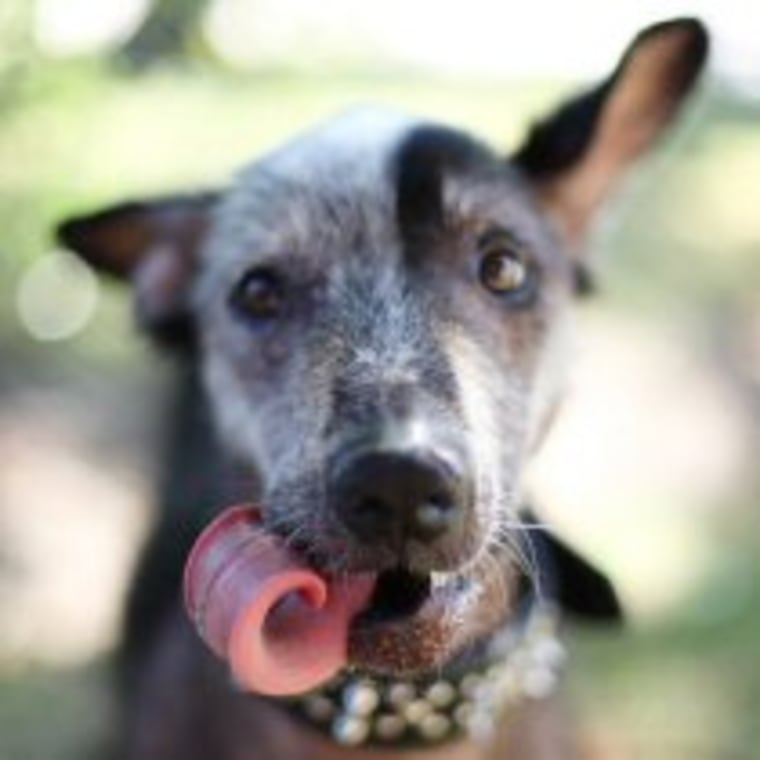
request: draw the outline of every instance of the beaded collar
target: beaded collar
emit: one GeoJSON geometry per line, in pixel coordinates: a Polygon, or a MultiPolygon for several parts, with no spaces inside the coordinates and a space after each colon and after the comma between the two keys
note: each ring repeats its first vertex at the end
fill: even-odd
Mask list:
{"type": "Polygon", "coordinates": [[[466,735],[481,741],[490,736],[500,715],[525,700],[545,698],[554,692],[565,657],[565,650],[558,638],[558,611],[553,604],[537,601],[514,623],[501,632],[488,644],[485,657],[477,664],[448,669],[439,674],[413,681],[374,676],[348,670],[329,683],[309,693],[286,701],[289,710],[312,727],[343,746],[394,749],[431,747],[466,735]]]}

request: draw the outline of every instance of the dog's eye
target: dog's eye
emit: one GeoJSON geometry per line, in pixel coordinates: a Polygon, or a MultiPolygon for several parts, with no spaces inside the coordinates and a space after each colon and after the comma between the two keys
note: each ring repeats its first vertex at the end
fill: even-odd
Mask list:
{"type": "Polygon", "coordinates": [[[484,287],[493,293],[508,296],[526,295],[532,289],[533,279],[533,272],[524,248],[505,233],[498,233],[484,238],[481,242],[482,257],[480,261],[479,278],[484,287]]]}
{"type": "Polygon", "coordinates": [[[276,317],[281,313],[284,300],[284,294],[281,280],[276,274],[268,270],[258,269],[247,272],[230,294],[230,304],[233,310],[246,317],[258,320],[268,320],[276,317]]]}

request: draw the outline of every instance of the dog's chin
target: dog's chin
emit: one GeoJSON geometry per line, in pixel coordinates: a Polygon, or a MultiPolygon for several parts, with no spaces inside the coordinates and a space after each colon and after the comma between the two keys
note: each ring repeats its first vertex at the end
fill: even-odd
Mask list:
{"type": "Polygon", "coordinates": [[[441,668],[469,645],[496,630],[509,616],[514,603],[516,580],[516,571],[491,557],[484,557],[462,572],[433,573],[426,575],[398,569],[381,573],[368,608],[355,619],[349,635],[349,662],[355,668],[384,676],[412,678],[441,668]]]}

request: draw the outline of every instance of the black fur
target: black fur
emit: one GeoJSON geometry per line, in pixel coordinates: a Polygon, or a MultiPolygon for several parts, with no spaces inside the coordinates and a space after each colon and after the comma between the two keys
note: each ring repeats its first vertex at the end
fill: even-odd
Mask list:
{"type": "Polygon", "coordinates": [[[126,607],[122,656],[122,672],[125,685],[130,686],[130,677],[139,670],[134,666],[149,649],[169,613],[176,608],[180,600],[183,568],[190,550],[199,533],[211,519],[216,510],[233,503],[252,500],[252,479],[246,482],[221,455],[214,431],[207,400],[197,368],[192,360],[179,359],[176,382],[169,418],[158,499],[161,506],[158,521],[142,554],[126,607]]]}
{"type": "Polygon", "coordinates": [[[613,85],[615,74],[611,79],[580,96],[565,103],[547,119],[533,126],[523,147],[513,156],[512,161],[525,173],[534,179],[541,179],[557,174],[575,164],[582,157],[592,140],[601,110],[613,85]]]}
{"type": "Polygon", "coordinates": [[[584,298],[595,294],[597,290],[597,285],[595,276],[583,262],[575,262],[573,269],[573,288],[576,295],[581,298],[584,298]]]}
{"type": "Polygon", "coordinates": [[[619,622],[623,617],[623,609],[615,590],[609,579],[552,534],[548,533],[544,536],[551,549],[551,561],[558,580],[556,589],[557,599],[560,605],[567,613],[581,619],[597,622],[619,622]]]}
{"type": "Polygon", "coordinates": [[[465,134],[455,130],[436,126],[422,126],[412,130],[399,147],[395,162],[396,215],[399,231],[408,257],[413,260],[423,242],[442,229],[445,220],[442,193],[442,183],[445,172],[466,172],[497,163],[496,159],[484,146],[465,134]]]}
{"type": "MultiPolygon", "coordinates": [[[[619,623],[624,617],[623,607],[613,586],[609,579],[549,530],[531,530],[529,537],[530,545],[525,548],[528,555],[534,558],[540,577],[541,592],[548,598],[554,600],[570,616],[583,621],[597,623],[619,623]]],[[[526,524],[536,524],[537,520],[529,508],[520,513],[526,524]]]]}

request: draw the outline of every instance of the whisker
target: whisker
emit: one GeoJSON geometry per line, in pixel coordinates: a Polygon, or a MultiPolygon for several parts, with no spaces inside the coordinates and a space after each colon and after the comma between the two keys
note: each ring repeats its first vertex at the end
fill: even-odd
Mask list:
{"type": "Polygon", "coordinates": [[[530,584],[533,591],[539,599],[544,599],[544,593],[536,548],[531,536],[531,530],[546,529],[537,523],[529,523],[525,524],[519,520],[504,520],[499,525],[492,538],[492,542],[496,547],[506,550],[524,573],[530,584]]]}
{"type": "Polygon", "coordinates": [[[547,523],[537,522],[524,522],[520,520],[514,521],[503,521],[500,527],[513,530],[549,531],[550,527],[547,523]]]}

